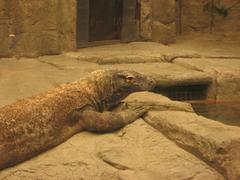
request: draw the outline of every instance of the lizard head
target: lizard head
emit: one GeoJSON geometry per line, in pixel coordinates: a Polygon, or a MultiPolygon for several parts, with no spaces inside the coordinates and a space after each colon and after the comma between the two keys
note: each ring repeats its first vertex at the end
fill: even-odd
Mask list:
{"type": "Polygon", "coordinates": [[[93,83],[94,90],[95,91],[93,92],[98,94],[96,99],[99,99],[100,101],[97,106],[100,104],[101,107],[97,108],[101,111],[104,109],[109,109],[113,107],[130,94],[134,92],[144,91],[148,91],[153,89],[155,87],[156,83],[153,79],[147,76],[140,73],[134,71],[124,70],[115,70],[109,69],[111,70],[98,70],[91,73],[87,78],[89,82],[93,83]]]}
{"type": "Polygon", "coordinates": [[[130,94],[134,92],[144,91],[148,91],[154,88],[156,83],[153,79],[149,77],[134,71],[122,70],[120,71],[112,71],[111,75],[112,93],[110,98],[108,99],[109,107],[113,106],[114,104],[118,104],[119,102],[130,94]]]}
{"type": "Polygon", "coordinates": [[[118,93],[125,93],[129,94],[133,92],[144,91],[148,91],[154,88],[156,83],[155,82],[153,79],[147,76],[134,71],[123,70],[121,71],[117,71],[113,74],[113,78],[112,82],[115,89],[118,93]]]}

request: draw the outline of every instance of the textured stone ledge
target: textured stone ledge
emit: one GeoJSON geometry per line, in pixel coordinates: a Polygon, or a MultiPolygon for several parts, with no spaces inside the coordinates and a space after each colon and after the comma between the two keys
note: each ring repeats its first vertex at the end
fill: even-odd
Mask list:
{"type": "Polygon", "coordinates": [[[160,131],[170,139],[174,141],[179,145],[190,152],[196,155],[223,174],[226,177],[231,180],[236,180],[240,178],[240,128],[231,126],[228,126],[218,122],[199,116],[194,113],[175,111],[168,111],[154,112],[155,111],[147,113],[149,114],[143,119],[147,122],[160,131]]]}

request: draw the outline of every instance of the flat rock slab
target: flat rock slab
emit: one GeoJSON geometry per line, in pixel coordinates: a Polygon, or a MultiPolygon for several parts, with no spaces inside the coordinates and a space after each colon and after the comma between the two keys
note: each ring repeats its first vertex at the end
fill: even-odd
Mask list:
{"type": "Polygon", "coordinates": [[[13,58],[3,59],[0,60],[0,107],[4,105],[8,104],[20,99],[30,96],[36,95],[40,93],[60,85],[61,84],[78,80],[84,76],[88,73],[94,70],[99,69],[97,64],[90,63],[86,62],[77,61],[76,59],[71,58],[60,55],[61,56],[46,56],[34,59],[22,58],[19,60],[13,58]]]}
{"type": "Polygon", "coordinates": [[[169,63],[150,63],[142,64],[144,63],[140,63],[136,64],[124,64],[112,65],[108,65],[100,66],[107,69],[123,69],[134,70],[153,77],[157,82],[157,86],[162,87],[168,87],[178,85],[182,85],[203,84],[209,84],[212,82],[212,78],[209,74],[190,69],[185,68],[175,64],[169,63]]]}
{"type": "Polygon", "coordinates": [[[230,72],[240,72],[240,60],[238,59],[229,59],[211,58],[188,58],[190,59],[183,58],[179,58],[172,61],[176,64],[178,64],[187,67],[191,69],[195,69],[200,71],[209,72],[216,71],[220,73],[223,72],[223,73],[230,72]]]}
{"type": "Polygon", "coordinates": [[[149,112],[145,118],[144,116],[144,120],[160,131],[169,138],[190,152],[195,154],[215,168],[229,179],[232,180],[236,180],[240,178],[240,127],[228,126],[223,124],[197,115],[195,113],[175,111],[163,111],[159,112],[155,111],[156,112],[149,112]]]}
{"type": "Polygon", "coordinates": [[[177,43],[171,45],[172,48],[180,50],[184,49],[187,50],[196,51],[204,57],[213,57],[230,58],[228,57],[236,58],[240,59],[240,47],[239,45],[240,41],[239,36],[240,38],[239,32],[237,33],[223,32],[225,33],[207,33],[209,32],[201,33],[197,32],[195,33],[191,32],[193,33],[182,34],[182,35],[177,37],[177,43]]]}
{"type": "Polygon", "coordinates": [[[194,57],[200,57],[200,55],[193,51],[175,50],[171,47],[165,46],[159,43],[147,42],[132,42],[134,43],[122,44],[108,45],[96,47],[88,48],[84,48],[77,51],[79,52],[72,52],[66,53],[66,55],[77,58],[78,60],[92,62],[100,64],[112,64],[133,63],[137,63],[160,62],[170,62],[174,59],[178,57],[187,57],[185,58],[194,57]]]}
{"type": "Polygon", "coordinates": [[[175,101],[173,101],[166,97],[162,95],[154,93],[148,92],[136,92],[138,93],[133,93],[123,100],[123,102],[127,104],[127,107],[124,107],[124,103],[123,105],[118,107],[119,109],[123,109],[126,108],[130,109],[135,106],[136,107],[137,105],[137,107],[141,105],[147,107],[148,107],[149,111],[164,111],[168,110],[173,111],[180,111],[193,112],[193,108],[192,108],[191,104],[183,102],[175,101]]]}
{"type": "Polygon", "coordinates": [[[208,84],[212,82],[212,77],[206,73],[201,72],[189,69],[170,63],[163,63],[129,64],[109,65],[99,65],[91,62],[79,61],[66,55],[61,55],[57,56],[45,56],[34,59],[30,59],[22,58],[19,60],[13,58],[9,59],[2,59],[0,62],[0,106],[8,104],[18,99],[37,94],[55,87],[61,84],[78,80],[88,73],[98,69],[126,69],[133,70],[152,76],[157,82],[158,86],[163,87],[167,87],[176,85],[201,84],[208,84]]]}
{"type": "Polygon", "coordinates": [[[60,70],[77,71],[83,72],[85,74],[90,72],[98,68],[100,66],[94,63],[88,62],[82,62],[77,60],[76,58],[68,56],[65,54],[61,54],[63,55],[47,56],[41,56],[36,59],[41,62],[49,65],[53,67],[55,67],[60,70]]]}
{"type": "Polygon", "coordinates": [[[175,143],[169,140],[156,130],[147,124],[141,118],[132,124],[115,133],[107,134],[92,134],[87,132],[79,133],[66,142],[59,146],[30,160],[11,168],[4,170],[0,172],[0,179],[10,180],[21,179],[76,179],[117,180],[157,180],[162,179],[177,180],[184,180],[189,179],[200,180],[204,179],[209,180],[219,180],[224,179],[221,175],[212,168],[189,153],[175,145],[175,143]]]}
{"type": "Polygon", "coordinates": [[[181,65],[189,69],[197,70],[201,72],[204,72],[211,76],[214,80],[215,81],[213,89],[214,89],[215,98],[218,101],[240,101],[240,59],[203,59],[205,58],[197,59],[184,59],[180,58],[175,60],[174,61],[175,64],[181,65]]]}

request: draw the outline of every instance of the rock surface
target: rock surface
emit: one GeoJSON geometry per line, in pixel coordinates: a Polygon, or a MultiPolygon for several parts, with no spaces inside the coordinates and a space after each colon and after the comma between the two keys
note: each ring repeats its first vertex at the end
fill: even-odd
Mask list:
{"type": "Polygon", "coordinates": [[[0,1],[0,37],[1,41],[0,46],[0,57],[8,56],[9,54],[9,35],[8,28],[7,24],[8,26],[8,21],[6,5],[6,1],[0,1]]]}
{"type": "MultiPolygon", "coordinates": [[[[204,5],[209,1],[203,0],[199,0],[197,1],[182,1],[182,27],[184,32],[186,33],[190,31],[205,31],[210,32],[211,17],[211,13],[209,11],[204,13],[203,9],[204,5]]],[[[239,23],[238,19],[240,18],[240,9],[239,2],[234,2],[231,0],[223,0],[218,3],[220,1],[215,1],[215,6],[216,4],[220,8],[223,4],[228,10],[228,16],[226,17],[221,16],[216,13],[214,14],[213,25],[212,30],[215,32],[239,32],[239,23]]]]}
{"type": "MultiPolygon", "coordinates": [[[[138,106],[141,104],[144,106],[145,106],[149,107],[149,111],[167,111],[165,110],[174,111],[180,111],[193,112],[193,110],[192,106],[188,103],[176,101],[173,101],[166,97],[159,94],[148,92],[140,92],[136,93],[132,93],[122,102],[127,103],[127,108],[131,109],[131,107],[138,106]]],[[[122,106],[118,107],[121,108],[121,107],[122,106]]]]}
{"type": "Polygon", "coordinates": [[[152,39],[154,42],[158,42],[163,44],[166,45],[176,43],[176,30],[175,23],[170,23],[172,24],[165,25],[158,21],[153,21],[152,24],[152,39]]]}
{"type": "Polygon", "coordinates": [[[145,74],[151,76],[156,80],[158,88],[159,87],[169,87],[179,85],[203,84],[208,84],[212,82],[212,76],[208,75],[205,73],[194,70],[189,69],[176,65],[172,63],[140,63],[136,64],[121,64],[117,65],[117,67],[114,65],[105,65],[100,67],[109,69],[113,68],[114,69],[118,68],[119,69],[125,69],[134,70],[145,74]]]}
{"type": "Polygon", "coordinates": [[[174,59],[182,57],[187,57],[185,58],[194,57],[200,57],[200,55],[194,51],[190,51],[180,50],[175,51],[173,48],[157,43],[151,42],[134,42],[126,44],[119,44],[102,46],[82,49],[80,49],[76,52],[70,52],[66,53],[68,56],[76,58],[79,60],[84,61],[92,62],[100,64],[114,64],[133,63],[156,62],[170,62],[174,59]]]}
{"type": "Polygon", "coordinates": [[[2,41],[0,50],[4,52],[0,52],[0,56],[3,56],[7,54],[11,55],[26,56],[35,56],[47,54],[58,54],[63,50],[71,50],[75,48],[75,34],[76,12],[75,7],[77,2],[73,0],[69,1],[63,0],[64,1],[32,0],[31,2],[23,0],[16,1],[1,1],[0,8],[0,27],[1,31],[0,36],[2,41]]]}
{"type": "Polygon", "coordinates": [[[201,57],[208,58],[236,59],[240,59],[240,48],[239,44],[240,40],[240,36],[239,33],[212,33],[214,34],[206,33],[189,33],[184,35],[178,36],[176,44],[172,44],[169,46],[175,50],[183,51],[181,50],[185,49],[184,50],[194,51],[201,55],[201,57]]]}
{"type": "Polygon", "coordinates": [[[208,59],[204,58],[204,59],[200,58],[202,59],[180,59],[174,60],[174,63],[180,65],[184,66],[184,67],[204,72],[212,76],[213,79],[215,79],[215,83],[213,83],[212,87],[212,91],[216,91],[212,94],[214,94],[216,100],[219,101],[240,101],[240,61],[237,59],[208,59]]]}
{"type": "MultiPolygon", "coordinates": [[[[166,128],[174,128],[176,124],[182,126],[179,131],[184,132],[184,127],[188,128],[185,135],[192,131],[194,139],[188,141],[193,148],[199,149],[197,154],[206,153],[206,157],[201,156],[197,158],[191,154],[196,152],[180,148],[173,142],[167,139],[141,119],[119,131],[111,134],[98,135],[85,132],[78,134],[65,143],[39,156],[17,166],[0,172],[0,179],[37,179],[65,179],[70,177],[74,179],[144,179],[225,179],[219,174],[225,171],[225,176],[236,177],[239,157],[235,149],[239,151],[238,137],[239,133],[228,126],[222,125],[214,125],[214,130],[210,126],[208,131],[202,124],[195,127],[196,122],[200,117],[200,122],[208,124],[211,120],[206,119],[193,114],[191,106],[185,103],[171,101],[167,98],[159,95],[144,92],[139,94],[133,94],[125,100],[129,105],[129,109],[137,103],[142,103],[151,106],[151,110],[162,112],[151,112],[145,118],[155,113],[171,119],[166,123],[177,122],[166,128]],[[212,164],[219,172],[203,162],[211,158],[215,159],[212,164]],[[212,143],[210,147],[204,151],[202,147],[208,147],[208,140],[212,143]],[[178,118],[183,118],[183,124],[178,122],[178,118]],[[224,157],[221,164],[221,156],[221,152],[224,157]],[[236,136],[232,137],[235,131],[236,136]],[[207,142],[202,144],[198,142],[207,142]]],[[[23,58],[19,59],[0,59],[0,106],[13,102],[17,99],[36,94],[64,83],[76,80],[95,69],[110,68],[116,68],[134,69],[143,73],[155,75],[161,84],[171,85],[189,81],[195,83],[204,80],[208,82],[212,79],[217,79],[211,72],[227,73],[229,78],[220,85],[228,84],[229,89],[235,85],[231,80],[232,74],[238,71],[238,62],[234,60],[229,61],[234,65],[230,66],[218,59],[212,62],[202,59],[183,59],[175,60],[185,55],[182,50],[185,46],[181,47],[180,53],[171,48],[154,43],[131,43],[127,45],[115,45],[83,49],[78,52],[72,52],[57,56],[48,56],[32,59],[23,58]],[[109,57],[111,62],[118,63],[111,56],[115,57],[121,55],[126,57],[126,62],[131,63],[127,57],[131,55],[135,57],[134,62],[139,62],[135,55],[144,56],[144,62],[152,59],[150,55],[163,58],[163,62],[171,62],[177,64],[161,63],[129,64],[106,65],[95,64],[97,57],[109,57]],[[93,62],[82,61],[82,57],[86,59],[94,54],[95,58],[93,62]],[[193,78],[200,78],[196,82],[193,78]]],[[[228,91],[228,93],[235,93],[235,91],[228,91]]]]}
{"type": "Polygon", "coordinates": [[[169,111],[161,112],[149,112],[148,114],[144,119],[150,124],[157,129],[158,129],[165,135],[190,152],[198,156],[220,172],[224,174],[227,178],[232,180],[236,180],[240,178],[240,128],[232,126],[227,126],[218,122],[210,120],[201,116],[195,115],[197,114],[187,112],[169,111]]]}
{"type": "MultiPolygon", "coordinates": [[[[26,179],[57,179],[65,179],[70,177],[72,179],[127,179],[139,180],[178,179],[182,180],[189,179],[202,180],[200,179],[218,180],[225,179],[218,172],[202,161],[190,153],[182,149],[168,139],[155,129],[147,124],[142,118],[135,122],[116,132],[108,134],[94,134],[86,132],[79,133],[64,143],[36,157],[22,163],[14,167],[4,170],[0,172],[0,179],[12,180],[25,178],[26,179]]],[[[186,103],[170,101],[168,98],[156,94],[145,92],[140,93],[135,93],[129,96],[125,101],[130,104],[137,102],[150,105],[153,110],[162,110],[166,109],[174,111],[175,110],[192,111],[191,106],[186,103]]]]}
{"type": "Polygon", "coordinates": [[[0,62],[0,86],[6,88],[0,88],[0,106],[2,106],[13,102],[19,99],[35,95],[60,85],[60,84],[70,82],[77,80],[81,78],[88,73],[99,68],[97,65],[92,63],[78,61],[72,58],[59,55],[61,56],[48,56],[42,57],[38,59],[29,59],[23,58],[19,60],[15,59],[16,58],[2,59],[0,62]]]}
{"type": "Polygon", "coordinates": [[[152,15],[151,0],[142,0],[141,3],[141,11],[140,28],[140,38],[146,40],[151,40],[152,38],[152,32],[151,25],[152,19],[152,15]]]}
{"type": "Polygon", "coordinates": [[[199,54],[189,51],[182,51],[182,47],[180,52],[173,48],[164,46],[157,43],[151,43],[137,42],[135,43],[111,45],[106,46],[82,49],[77,52],[69,52],[59,56],[45,56],[34,59],[28,59],[22,58],[19,60],[14,58],[6,59],[1,58],[0,65],[0,83],[1,87],[7,87],[0,89],[0,104],[3,105],[8,102],[12,102],[17,99],[38,93],[66,82],[77,80],[87,73],[97,69],[106,68],[114,68],[113,64],[122,63],[114,67],[121,68],[136,70],[155,77],[159,85],[168,87],[170,86],[184,84],[208,83],[213,82],[208,96],[212,99],[235,101],[239,99],[239,82],[239,66],[239,59],[222,59],[192,58],[199,54]],[[174,62],[172,63],[158,63],[160,62],[174,62]],[[144,64],[138,62],[148,62],[144,64]],[[100,63],[95,65],[95,62],[100,63]]]}
{"type": "Polygon", "coordinates": [[[191,1],[187,1],[183,0],[182,3],[182,19],[181,17],[182,25],[182,29],[183,33],[187,33],[193,31],[199,31],[203,32],[206,31],[210,32],[209,25],[210,27],[210,14],[203,12],[203,6],[206,2],[206,0],[191,1]]]}
{"type": "Polygon", "coordinates": [[[17,166],[0,172],[0,179],[12,180],[25,178],[30,179],[64,179],[68,178],[75,179],[121,179],[125,180],[130,179],[142,180],[175,179],[196,179],[217,180],[224,179],[216,171],[192,155],[177,146],[157,131],[148,125],[141,119],[140,119],[116,133],[96,135],[85,132],[78,134],[63,144],[53,149],[17,166]]]}
{"type": "Polygon", "coordinates": [[[163,44],[171,44],[176,42],[176,36],[175,17],[175,0],[152,0],[152,40],[155,42],[159,42],[163,44]]]}

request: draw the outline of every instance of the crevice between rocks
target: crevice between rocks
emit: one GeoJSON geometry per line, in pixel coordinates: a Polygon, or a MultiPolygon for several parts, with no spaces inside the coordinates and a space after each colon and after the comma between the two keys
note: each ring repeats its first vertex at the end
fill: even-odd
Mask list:
{"type": "Polygon", "coordinates": [[[49,62],[48,62],[41,60],[38,59],[37,61],[39,61],[41,63],[49,65],[52,67],[53,67],[59,70],[65,70],[65,69],[53,63],[49,62]]]}
{"type": "Polygon", "coordinates": [[[162,61],[171,63],[175,63],[173,61],[180,58],[190,59],[195,58],[201,58],[201,56],[197,54],[195,55],[162,55],[162,61]]]}
{"type": "Polygon", "coordinates": [[[132,169],[126,166],[113,162],[109,160],[103,159],[102,160],[102,161],[111,166],[119,170],[132,170],[132,169]]]}
{"type": "Polygon", "coordinates": [[[214,94],[213,92],[214,95],[214,99],[216,103],[218,94],[219,89],[218,78],[219,75],[217,74],[219,74],[217,70],[214,69],[213,72],[214,70],[214,74],[213,85],[211,86],[215,86],[211,89],[214,89],[214,94]]]}
{"type": "Polygon", "coordinates": [[[178,59],[179,58],[175,58],[172,62],[173,64],[183,67],[187,69],[198,71],[203,73],[207,73],[205,71],[196,67],[192,65],[179,63],[174,62],[174,60],[178,59]]]}
{"type": "Polygon", "coordinates": [[[102,153],[98,153],[97,156],[98,158],[108,165],[118,170],[123,170],[121,171],[129,170],[133,170],[133,169],[124,165],[120,164],[116,162],[111,161],[111,160],[106,158],[102,153]]]}
{"type": "Polygon", "coordinates": [[[203,58],[214,59],[240,59],[240,55],[238,58],[238,56],[234,57],[228,56],[203,56],[203,58]]]}

